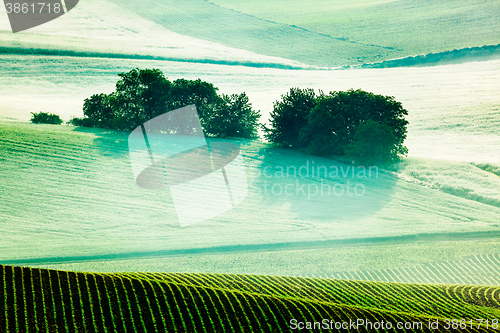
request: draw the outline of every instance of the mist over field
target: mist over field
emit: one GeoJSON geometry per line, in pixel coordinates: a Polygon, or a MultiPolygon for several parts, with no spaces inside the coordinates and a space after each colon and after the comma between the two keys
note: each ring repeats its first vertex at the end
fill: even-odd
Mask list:
{"type": "Polygon", "coordinates": [[[0,8],[0,181],[1,262],[81,270],[112,271],[190,271],[295,275],[404,282],[499,284],[498,263],[500,224],[500,177],[494,172],[500,165],[500,78],[498,2],[494,1],[356,1],[348,5],[338,1],[316,1],[314,5],[296,1],[261,2],[233,1],[107,1],[83,0],[72,10],[56,20],[13,35],[4,7],[0,8]],[[380,170],[376,176],[360,177],[347,172],[345,176],[291,178],[263,176],[265,167],[320,165],[351,171],[352,165],[273,147],[262,141],[238,140],[247,171],[249,195],[238,207],[217,217],[187,228],[179,228],[170,192],[150,192],[136,186],[131,170],[126,133],[107,130],[28,124],[32,112],[42,111],[59,114],[66,122],[71,116],[82,117],[83,100],[94,94],[113,92],[118,74],[136,68],[159,68],[170,79],[198,79],[212,83],[224,94],[246,92],[254,108],[262,112],[261,122],[268,123],[274,102],[293,87],[310,88],[327,92],[354,88],[395,97],[408,111],[408,156],[395,171],[380,170]],[[332,186],[349,182],[363,187],[363,195],[321,195],[317,193],[323,181],[332,186]],[[418,57],[435,59],[433,66],[413,67],[397,59],[418,57]],[[289,185],[308,189],[291,196],[271,192],[289,185]],[[401,67],[374,68],[392,62],[401,67]],[[450,272],[452,266],[470,268],[450,272]]]}

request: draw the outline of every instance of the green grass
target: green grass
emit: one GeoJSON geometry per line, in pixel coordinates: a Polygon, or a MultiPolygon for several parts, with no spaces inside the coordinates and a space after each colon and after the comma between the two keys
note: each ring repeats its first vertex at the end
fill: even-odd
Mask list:
{"type": "Polygon", "coordinates": [[[500,177],[500,167],[498,166],[493,165],[489,164],[478,164],[475,166],[485,171],[498,176],[500,177]]]}
{"type": "Polygon", "coordinates": [[[88,273],[7,266],[2,265],[0,271],[1,286],[0,293],[0,330],[22,332],[38,330],[53,332],[113,332],[117,331],[198,332],[249,332],[290,331],[291,319],[301,322],[320,322],[324,319],[340,322],[364,319],[372,322],[411,323],[422,323],[422,328],[415,331],[432,331],[427,328],[429,321],[438,320],[442,331],[447,319],[465,319],[470,326],[463,332],[487,332],[485,321],[480,327],[480,319],[491,321],[500,315],[500,288],[479,286],[388,283],[255,275],[177,273],[88,273]]]}
{"type": "Polygon", "coordinates": [[[267,1],[198,0],[186,2],[170,1],[139,1],[112,1],[117,4],[125,6],[144,18],[179,33],[266,55],[282,57],[308,64],[328,67],[369,63],[409,56],[499,43],[498,34],[499,23],[497,19],[499,4],[495,1],[471,1],[453,0],[444,2],[408,0],[390,1],[378,1],[360,0],[352,2],[319,0],[308,2],[293,0],[271,2],[267,1]]]}
{"type": "Polygon", "coordinates": [[[446,193],[495,206],[500,208],[500,178],[494,173],[499,171],[491,165],[487,164],[482,164],[475,166],[473,164],[435,160],[413,159],[406,159],[400,166],[401,169],[400,174],[409,181],[420,183],[421,185],[438,189],[446,193]]]}
{"type": "MultiPolygon", "coordinates": [[[[6,21],[0,25],[0,38],[3,47],[17,49],[19,53],[32,52],[46,54],[126,57],[156,56],[162,59],[222,64],[240,64],[261,67],[304,67],[300,64],[330,67],[375,63],[392,59],[434,53],[433,62],[439,59],[450,61],[465,54],[444,53],[458,48],[473,59],[477,52],[468,48],[499,44],[498,31],[500,24],[498,20],[499,3],[494,0],[449,0],[444,2],[409,0],[357,0],[352,2],[319,0],[305,2],[296,0],[263,1],[203,0],[181,1],[168,0],[112,1],[104,3],[88,0],[81,3],[67,16],[13,36],[6,21]]],[[[489,51],[484,49],[481,54],[487,58],[489,51]]],[[[410,59],[402,65],[411,65],[414,60],[410,59]]],[[[384,62],[383,66],[401,65],[384,62]]]]}
{"type": "Polygon", "coordinates": [[[298,169],[308,163],[346,169],[347,165],[286,150],[273,148],[266,144],[244,140],[239,142],[245,160],[250,190],[248,196],[238,207],[215,218],[188,228],[178,228],[175,207],[168,191],[152,191],[139,188],[134,181],[128,155],[126,133],[93,129],[80,130],[67,126],[3,123],[0,127],[0,157],[2,161],[0,199],[4,205],[0,215],[3,225],[0,247],[3,260],[29,261],[39,263],[53,262],[60,256],[67,260],[96,259],[102,256],[141,257],[167,252],[173,254],[184,251],[224,251],[239,252],[259,248],[280,249],[290,243],[298,248],[324,246],[323,241],[332,242],[329,246],[352,239],[370,242],[375,239],[391,241],[392,237],[419,235],[425,238],[440,235],[463,233],[472,237],[477,232],[497,232],[499,208],[401,180],[393,173],[383,172],[370,178],[357,178],[350,175],[328,176],[322,180],[332,186],[337,184],[358,183],[365,186],[366,192],[363,196],[344,195],[312,195],[301,193],[291,196],[266,194],[270,186],[303,185],[313,193],[321,179],[311,176],[303,179],[278,177],[268,178],[261,174],[264,169],[294,166],[298,169]]]}
{"type": "MultiPolygon", "coordinates": [[[[499,43],[498,35],[499,23],[496,14],[500,8],[498,2],[489,0],[477,1],[454,0],[437,2],[433,1],[399,0],[377,0],[337,1],[319,0],[307,2],[295,0],[277,1],[272,2],[261,0],[251,2],[242,0],[209,0],[210,3],[263,20],[305,29],[309,32],[336,40],[344,38],[346,43],[366,46],[362,53],[352,54],[350,58],[342,59],[347,63],[359,62],[364,63],[402,57],[499,43]]],[[[296,47],[306,46],[298,42],[296,47]]],[[[317,50],[311,50],[307,55],[317,50]]],[[[342,56],[337,54],[338,59],[342,56]]]]}
{"type": "MultiPolygon", "coordinates": [[[[51,54],[60,56],[101,57],[137,59],[169,59],[182,62],[252,65],[258,67],[270,65],[280,67],[285,64],[296,67],[297,63],[290,60],[280,58],[263,56],[255,53],[229,47],[219,44],[178,34],[162,27],[154,22],[142,18],[123,5],[93,0],[88,0],[80,3],[70,14],[37,27],[24,31],[20,34],[12,34],[8,19],[0,21],[0,54],[12,53],[17,54],[51,54]]],[[[6,15],[4,7],[0,7],[0,13],[6,15]]]]}
{"type": "MultiPolygon", "coordinates": [[[[465,197],[440,188],[468,188],[470,193],[495,195],[497,176],[483,171],[471,164],[408,158],[406,167],[399,175],[382,172],[377,179],[362,180],[367,187],[366,197],[357,200],[362,204],[354,211],[350,208],[358,202],[345,197],[336,197],[334,206],[328,198],[284,197],[265,196],[254,190],[240,207],[219,217],[188,228],[176,228],[175,211],[171,205],[168,193],[142,190],[135,185],[129,165],[125,133],[95,129],[82,129],[66,126],[24,124],[11,122],[0,124],[0,149],[2,189],[0,199],[4,205],[0,215],[3,225],[0,247],[3,263],[33,265],[72,270],[99,271],[181,271],[221,273],[245,273],[306,276],[405,282],[484,284],[500,284],[500,277],[497,270],[500,245],[493,239],[498,233],[498,207],[476,197],[465,197]],[[403,181],[397,178],[406,174],[415,178],[403,181]]],[[[273,148],[258,142],[240,141],[250,179],[254,188],[265,181],[286,185],[286,179],[268,179],[256,174],[264,167],[303,165],[308,157],[298,152],[273,148]]],[[[318,181],[313,178],[301,180],[307,184],[313,184],[318,181]]],[[[336,162],[320,160],[334,166],[336,162]]]]}
{"type": "Polygon", "coordinates": [[[37,265],[42,268],[99,272],[118,272],[122,271],[149,272],[190,272],[251,274],[301,276],[325,278],[353,279],[415,283],[490,285],[500,285],[500,246],[500,242],[495,238],[455,241],[446,240],[434,241],[416,240],[412,242],[338,246],[325,248],[244,252],[232,253],[216,253],[177,255],[102,261],[95,260],[37,265]]]}
{"type": "Polygon", "coordinates": [[[3,260],[14,260],[10,263],[51,263],[60,261],[139,258],[157,255],[201,252],[208,253],[227,251],[234,253],[253,251],[326,247],[353,241],[362,243],[389,242],[400,239],[406,242],[416,235],[425,239],[449,235],[453,237],[475,237],[477,232],[498,232],[499,207],[457,196],[413,183],[400,180],[396,174],[385,172],[371,178],[354,178],[350,175],[328,176],[322,180],[331,185],[353,182],[362,184],[366,190],[363,196],[336,195],[311,195],[301,193],[291,196],[265,194],[271,186],[301,185],[312,190],[320,183],[319,177],[297,178],[268,178],[262,175],[262,170],[291,166],[298,168],[314,161],[316,166],[348,168],[340,163],[287,150],[273,148],[266,144],[244,140],[239,142],[245,160],[250,190],[247,198],[236,208],[210,220],[185,228],[178,228],[175,207],[168,191],[149,191],[136,186],[129,162],[126,133],[93,129],[80,130],[67,126],[2,123],[0,127],[0,156],[2,167],[0,174],[2,189],[0,196],[3,206],[0,216],[3,224],[0,246],[3,260]]]}
{"type": "Polygon", "coordinates": [[[126,7],[146,20],[154,22],[165,28],[184,35],[214,42],[235,48],[251,51],[262,55],[279,57],[293,60],[310,65],[329,66],[333,67],[358,62],[354,58],[361,54],[382,54],[387,56],[388,50],[381,49],[359,44],[353,44],[287,24],[278,23],[262,20],[253,16],[217,6],[202,0],[180,2],[170,0],[166,1],[111,1],[120,6],[126,7]]]}
{"type": "Polygon", "coordinates": [[[4,56],[0,63],[0,78],[2,106],[0,112],[0,119],[28,121],[31,111],[43,111],[59,114],[64,121],[73,116],[82,116],[82,101],[95,93],[110,93],[114,88],[117,78],[116,74],[136,68],[160,68],[171,80],[179,78],[200,79],[214,83],[224,94],[246,92],[255,108],[262,111],[262,122],[268,121],[273,103],[292,87],[309,87],[325,91],[355,89],[359,88],[379,94],[393,96],[409,110],[409,131],[406,143],[412,156],[448,160],[499,164],[498,149],[500,138],[497,134],[500,123],[500,95],[496,93],[500,61],[472,62],[467,64],[421,68],[371,69],[344,71],[296,71],[208,65],[142,60],[31,56],[11,56],[4,56]]]}

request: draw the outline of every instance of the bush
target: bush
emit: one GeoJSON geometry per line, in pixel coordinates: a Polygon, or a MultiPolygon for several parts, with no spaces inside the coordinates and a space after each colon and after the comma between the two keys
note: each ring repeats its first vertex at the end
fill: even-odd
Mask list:
{"type": "Polygon", "coordinates": [[[59,125],[63,123],[62,119],[58,116],[58,115],[45,112],[41,112],[35,113],[31,112],[32,116],[30,121],[33,123],[40,124],[54,124],[59,125]]]}
{"type": "Polygon", "coordinates": [[[94,122],[90,119],[89,118],[85,118],[71,117],[67,124],[79,127],[95,127],[95,126],[94,122]]]}
{"type": "Polygon", "coordinates": [[[274,102],[274,108],[271,114],[271,128],[263,127],[264,135],[267,140],[288,147],[298,148],[307,146],[307,143],[299,138],[300,131],[307,123],[307,117],[311,110],[316,105],[316,96],[313,89],[309,89],[291,88],[289,93],[281,96],[281,101],[274,102]]]}

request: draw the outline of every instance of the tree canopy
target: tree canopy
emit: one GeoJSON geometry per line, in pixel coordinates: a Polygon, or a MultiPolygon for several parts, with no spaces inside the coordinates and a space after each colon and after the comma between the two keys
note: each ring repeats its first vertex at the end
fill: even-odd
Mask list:
{"type": "Polygon", "coordinates": [[[116,84],[116,90],[110,94],[95,94],[85,100],[83,108],[84,118],[74,118],[70,122],[78,126],[88,126],[130,131],[151,119],[167,112],[186,106],[195,104],[205,133],[207,136],[252,138],[257,136],[258,121],[261,113],[253,110],[246,93],[236,94],[230,96],[217,94],[218,89],[211,84],[200,79],[194,80],[180,79],[170,82],[159,69],[137,69],[118,74],[119,78],[116,84]]]}
{"type": "Polygon", "coordinates": [[[378,95],[361,90],[335,91],[328,94],[321,93],[317,97],[311,89],[292,88],[289,94],[282,96],[282,100],[275,103],[271,118],[271,128],[265,128],[265,136],[269,141],[290,147],[303,147],[311,154],[328,157],[335,156],[346,156],[361,164],[380,164],[393,163],[406,154],[407,150],[403,144],[406,137],[408,121],[403,117],[409,113],[403,108],[402,104],[390,96],[378,95]]]}
{"type": "Polygon", "coordinates": [[[275,102],[273,110],[270,115],[271,128],[263,126],[265,138],[271,142],[277,143],[289,147],[297,148],[304,147],[305,142],[299,138],[300,131],[307,123],[307,117],[311,110],[316,105],[316,95],[313,89],[309,89],[291,88],[289,93],[281,96],[281,100],[275,102]]]}

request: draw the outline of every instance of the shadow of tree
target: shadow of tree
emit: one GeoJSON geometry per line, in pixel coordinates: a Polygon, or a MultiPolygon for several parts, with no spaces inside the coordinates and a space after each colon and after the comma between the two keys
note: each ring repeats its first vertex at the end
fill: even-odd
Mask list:
{"type": "Polygon", "coordinates": [[[258,162],[254,166],[256,171],[248,178],[252,195],[260,196],[260,205],[271,210],[273,206],[287,206],[289,211],[302,219],[329,222],[354,219],[373,215],[385,205],[390,202],[397,177],[393,173],[380,169],[376,166],[366,167],[359,167],[338,162],[333,160],[305,154],[297,151],[270,147],[262,147],[258,152],[258,162]]]}

